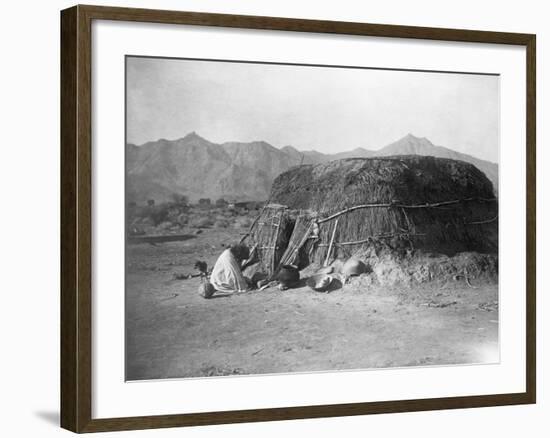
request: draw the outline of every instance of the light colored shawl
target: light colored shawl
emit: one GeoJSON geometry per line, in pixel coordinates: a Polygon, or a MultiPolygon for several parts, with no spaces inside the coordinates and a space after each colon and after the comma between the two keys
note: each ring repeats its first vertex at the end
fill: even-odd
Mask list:
{"type": "Polygon", "coordinates": [[[247,290],[248,286],[238,263],[230,249],[226,249],[219,257],[214,266],[210,279],[211,283],[217,291],[228,293],[243,292],[247,290]]]}

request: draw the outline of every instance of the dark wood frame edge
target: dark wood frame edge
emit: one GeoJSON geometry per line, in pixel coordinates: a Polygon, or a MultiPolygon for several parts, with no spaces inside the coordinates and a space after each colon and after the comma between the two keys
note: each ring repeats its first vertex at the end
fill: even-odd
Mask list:
{"type": "Polygon", "coordinates": [[[536,35],[526,34],[341,22],[187,12],[78,5],[61,12],[61,343],[61,427],[76,432],[90,432],[299,419],[432,410],[527,404],[536,403],[536,117],[536,35]],[[313,406],[137,417],[92,419],[91,318],[91,61],[91,22],[95,19],[133,21],[324,33],[520,45],[525,46],[527,83],[526,95],[527,201],[527,257],[526,392],[506,394],[313,406]]]}

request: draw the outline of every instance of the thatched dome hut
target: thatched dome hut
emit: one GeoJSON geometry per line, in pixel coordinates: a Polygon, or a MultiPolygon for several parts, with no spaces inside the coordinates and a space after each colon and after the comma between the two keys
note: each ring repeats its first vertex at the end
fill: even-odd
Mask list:
{"type": "Polygon", "coordinates": [[[398,250],[417,249],[451,255],[463,251],[496,252],[498,247],[498,202],[494,197],[492,184],[486,176],[472,164],[455,160],[422,156],[397,156],[338,160],[323,164],[297,166],[278,176],[273,183],[269,206],[262,211],[258,224],[270,224],[267,228],[257,225],[249,237],[272,256],[268,268],[307,257],[307,261],[325,262],[338,257],[348,257],[364,246],[381,245],[398,250]]]}

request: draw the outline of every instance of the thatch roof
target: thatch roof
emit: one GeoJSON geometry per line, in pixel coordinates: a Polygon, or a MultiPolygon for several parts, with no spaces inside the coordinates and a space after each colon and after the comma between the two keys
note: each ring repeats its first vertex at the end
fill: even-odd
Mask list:
{"type": "Polygon", "coordinates": [[[273,182],[271,200],[293,209],[311,209],[323,213],[332,213],[347,207],[367,202],[385,202],[395,200],[411,204],[431,203],[460,198],[478,197],[493,198],[493,187],[488,178],[472,164],[457,160],[413,155],[392,157],[347,159],[334,161],[322,164],[297,166],[278,176],[273,182]]]}
{"type": "MultiPolygon", "coordinates": [[[[411,247],[450,254],[462,251],[495,252],[498,244],[498,204],[494,198],[492,185],[488,178],[472,164],[455,160],[422,156],[398,156],[379,158],[345,159],[322,164],[297,166],[278,176],[272,186],[271,201],[285,206],[297,216],[306,214],[316,216],[319,227],[319,238],[307,240],[305,252],[318,262],[324,259],[332,241],[331,257],[351,255],[358,249],[358,245],[382,244],[394,247],[411,247]]],[[[299,237],[293,235],[291,242],[299,237]]]]}

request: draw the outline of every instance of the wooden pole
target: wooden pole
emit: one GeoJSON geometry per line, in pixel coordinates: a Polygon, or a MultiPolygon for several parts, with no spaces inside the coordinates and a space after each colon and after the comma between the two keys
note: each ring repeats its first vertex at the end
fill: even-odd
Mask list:
{"type": "Polygon", "coordinates": [[[327,266],[329,261],[332,249],[333,243],[335,236],[336,231],[338,224],[339,219],[337,218],[335,221],[335,223],[332,234],[327,253],[326,259],[324,265],[325,266],[327,266]]]}
{"type": "MultiPolygon", "coordinates": [[[[422,236],[427,235],[424,233],[395,233],[393,234],[384,234],[374,235],[368,238],[362,240],[342,242],[337,243],[333,244],[336,246],[340,246],[355,245],[359,244],[368,243],[374,240],[381,239],[396,237],[422,236]]],[[[328,244],[319,244],[318,247],[324,247],[328,246],[328,244]]]]}
{"type": "Polygon", "coordinates": [[[274,275],[276,267],[275,256],[276,258],[277,244],[278,238],[279,236],[283,213],[284,209],[279,212],[278,224],[277,222],[274,241],[272,245],[273,245],[272,266],[272,275],[274,275]]]}
{"type": "Polygon", "coordinates": [[[497,220],[498,219],[498,215],[490,219],[486,220],[477,221],[465,223],[466,225],[481,224],[485,224],[493,222],[497,220]]]}
{"type": "Polygon", "coordinates": [[[497,198],[488,198],[473,197],[469,198],[433,203],[417,204],[408,205],[396,202],[372,204],[366,204],[349,207],[328,217],[322,219],[317,222],[320,224],[332,220],[342,215],[359,209],[374,208],[396,208],[411,209],[434,208],[466,202],[478,201],[479,202],[492,202],[497,201],[497,198]]]}

